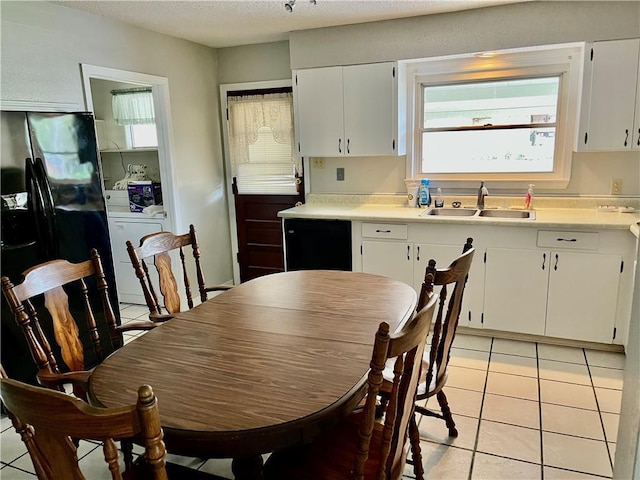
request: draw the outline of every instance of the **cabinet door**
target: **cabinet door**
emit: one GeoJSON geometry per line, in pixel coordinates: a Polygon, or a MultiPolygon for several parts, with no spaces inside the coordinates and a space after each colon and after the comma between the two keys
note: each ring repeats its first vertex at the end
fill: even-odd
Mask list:
{"type": "Polygon", "coordinates": [[[381,63],[376,64],[349,66],[343,68],[344,110],[344,126],[346,142],[346,154],[354,156],[389,154],[395,154],[397,145],[396,131],[397,111],[397,103],[396,99],[397,83],[394,63],[381,63]]]}
{"type": "MultiPolygon", "coordinates": [[[[462,252],[462,245],[414,244],[414,251],[415,258],[414,265],[414,281],[413,285],[415,290],[419,294],[421,290],[427,266],[430,259],[436,260],[436,268],[441,269],[448,267],[462,252]]],[[[483,271],[480,254],[476,252],[469,275],[469,279],[465,288],[459,324],[466,326],[480,326],[481,305],[476,308],[472,308],[474,293],[478,290],[482,291],[482,287],[483,271]]],[[[435,290],[439,292],[439,287],[435,290]]],[[[450,294],[452,290],[447,291],[450,294]]]]}
{"type": "Polygon", "coordinates": [[[362,241],[362,271],[368,273],[383,275],[403,282],[409,285],[413,285],[413,249],[411,243],[403,242],[362,241]]]}
{"type": "Polygon", "coordinates": [[[545,331],[545,320],[549,264],[549,252],[530,250],[486,248],[484,312],[484,328],[529,334],[544,335],[545,331]]]}
{"type": "Polygon", "coordinates": [[[130,240],[136,247],[143,236],[163,230],[163,222],[141,222],[121,220],[109,220],[109,226],[114,262],[114,266],[116,277],[118,297],[121,302],[141,304],[146,304],[142,290],[131,263],[126,248],[126,241],[130,240]]]}
{"type": "Polygon", "coordinates": [[[613,330],[615,322],[620,274],[621,256],[613,255],[566,252],[551,252],[551,268],[549,276],[549,284],[546,329],[545,334],[548,336],[605,343],[611,343],[613,338],[613,330]]]}
{"type": "Polygon", "coordinates": [[[300,154],[312,156],[342,156],[345,151],[345,141],[343,137],[343,104],[342,67],[323,68],[299,70],[294,73],[294,81],[297,121],[297,136],[300,154]]]}
{"type": "Polygon", "coordinates": [[[589,101],[589,116],[588,120],[586,150],[623,150],[630,149],[636,139],[633,131],[634,127],[634,111],[636,107],[638,63],[640,44],[640,39],[597,42],[593,44],[593,50],[591,86],[591,93],[589,101]]]}
{"type": "Polygon", "coordinates": [[[640,48],[639,46],[638,61],[638,66],[636,88],[635,122],[634,122],[632,143],[631,147],[635,150],[640,150],[640,48]]]}

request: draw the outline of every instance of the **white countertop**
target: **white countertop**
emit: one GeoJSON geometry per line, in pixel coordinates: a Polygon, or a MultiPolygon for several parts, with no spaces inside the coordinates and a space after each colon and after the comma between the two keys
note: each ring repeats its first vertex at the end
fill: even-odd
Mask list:
{"type": "Polygon", "coordinates": [[[604,212],[599,212],[594,208],[535,208],[536,219],[523,219],[484,217],[480,218],[476,217],[419,216],[426,210],[422,208],[414,208],[404,205],[360,204],[350,204],[346,203],[336,204],[324,202],[308,203],[279,212],[278,216],[284,218],[335,219],[362,221],[440,223],[515,226],[542,228],[603,229],[618,229],[631,230],[633,225],[637,230],[640,219],[640,213],[604,212]]]}

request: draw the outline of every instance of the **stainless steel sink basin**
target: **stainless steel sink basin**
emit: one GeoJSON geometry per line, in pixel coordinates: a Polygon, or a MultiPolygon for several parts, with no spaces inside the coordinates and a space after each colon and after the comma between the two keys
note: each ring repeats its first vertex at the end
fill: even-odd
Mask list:
{"type": "Polygon", "coordinates": [[[458,216],[462,216],[469,217],[475,215],[477,212],[477,210],[473,208],[431,208],[420,214],[420,216],[458,216]]]}
{"type": "Polygon", "coordinates": [[[421,217],[429,216],[450,217],[464,217],[487,218],[524,219],[522,220],[535,220],[535,211],[531,210],[504,209],[500,208],[492,208],[480,210],[476,208],[468,207],[464,208],[429,208],[420,214],[421,217]]]}
{"type": "Polygon", "coordinates": [[[503,218],[522,219],[535,219],[535,212],[527,210],[503,210],[500,209],[496,210],[481,210],[478,215],[480,217],[503,218]]]}

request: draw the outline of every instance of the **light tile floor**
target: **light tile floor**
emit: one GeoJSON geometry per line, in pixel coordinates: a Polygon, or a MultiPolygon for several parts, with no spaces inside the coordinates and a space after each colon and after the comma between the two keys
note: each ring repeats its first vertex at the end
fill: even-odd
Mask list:
{"type": "MultiPolygon", "coordinates": [[[[473,480],[524,479],[554,480],[611,478],[619,418],[624,362],[624,355],[613,353],[468,335],[458,335],[455,341],[446,392],[459,432],[458,438],[449,438],[443,420],[422,416],[419,425],[425,478],[473,480]]],[[[0,451],[0,479],[5,480],[35,479],[33,467],[24,447],[7,417],[1,418],[0,451]]],[[[229,460],[207,460],[169,455],[169,461],[227,478],[232,478],[229,460]]],[[[89,469],[91,480],[110,477],[103,467],[102,452],[98,444],[82,441],[79,452],[82,464],[89,469]]],[[[123,322],[148,315],[145,306],[122,306],[123,322]]],[[[405,479],[414,478],[412,466],[406,465],[405,479]]],[[[125,340],[130,341],[140,334],[130,333],[125,340]]]]}

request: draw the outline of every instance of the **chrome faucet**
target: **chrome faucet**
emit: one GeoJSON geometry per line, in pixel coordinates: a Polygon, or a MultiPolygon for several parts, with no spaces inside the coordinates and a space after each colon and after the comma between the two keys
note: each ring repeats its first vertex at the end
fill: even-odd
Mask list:
{"type": "Polygon", "coordinates": [[[486,207],[484,201],[486,196],[489,195],[489,192],[483,181],[481,181],[480,186],[478,190],[477,203],[477,209],[482,210],[486,207]]]}

